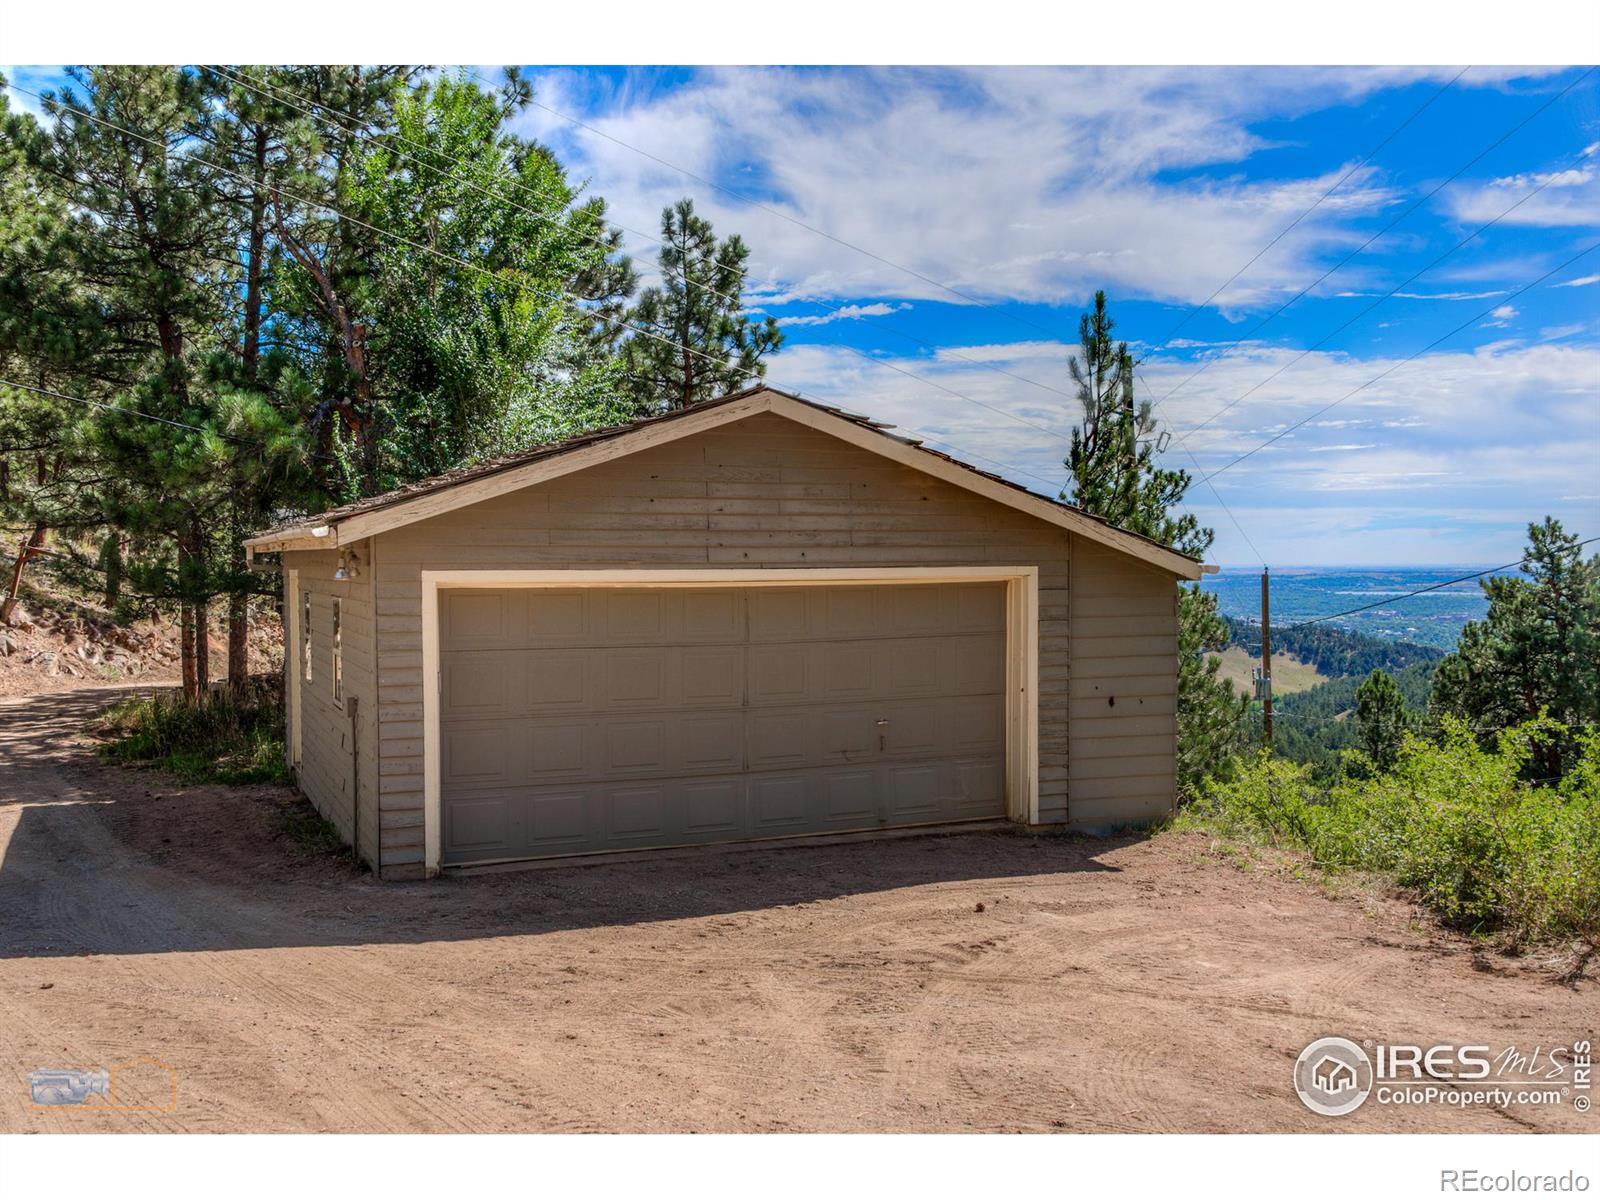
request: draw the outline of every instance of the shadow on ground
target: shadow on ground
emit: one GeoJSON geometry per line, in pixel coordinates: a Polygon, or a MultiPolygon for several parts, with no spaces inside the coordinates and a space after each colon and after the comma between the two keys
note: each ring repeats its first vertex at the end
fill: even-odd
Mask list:
{"type": "Polygon", "coordinates": [[[757,912],[928,884],[971,883],[951,895],[951,904],[970,907],[1003,892],[1006,880],[1079,872],[1114,871],[1099,858],[1140,838],[1094,840],[997,832],[972,832],[782,848],[716,847],[609,863],[386,885],[336,860],[306,861],[272,828],[272,813],[285,802],[284,789],[182,786],[156,774],[104,766],[76,736],[97,711],[138,689],[96,690],[11,701],[0,712],[0,958],[422,943],[516,936],[757,912]]]}

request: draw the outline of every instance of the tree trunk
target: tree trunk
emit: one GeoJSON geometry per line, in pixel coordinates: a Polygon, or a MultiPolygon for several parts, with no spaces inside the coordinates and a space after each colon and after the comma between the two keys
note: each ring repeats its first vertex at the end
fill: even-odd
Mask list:
{"type": "Polygon", "coordinates": [[[209,602],[202,600],[194,606],[194,640],[195,644],[194,657],[197,695],[202,699],[209,694],[210,673],[209,668],[209,602]]]}
{"type": "Polygon", "coordinates": [[[194,624],[194,609],[189,603],[183,603],[180,607],[180,649],[182,684],[185,700],[192,704],[198,700],[198,694],[195,657],[194,624]]]}
{"type": "Polygon", "coordinates": [[[229,689],[236,694],[242,693],[248,681],[249,672],[248,657],[248,598],[244,592],[236,592],[230,595],[228,603],[228,640],[227,663],[229,689]]]}
{"type": "Polygon", "coordinates": [[[43,548],[48,535],[48,526],[43,522],[37,522],[31,534],[21,542],[4,600],[0,600],[0,624],[9,625],[11,617],[19,601],[20,588],[26,564],[37,551],[43,548]]]}
{"type": "Polygon", "coordinates": [[[251,197],[243,336],[241,357],[245,376],[253,387],[257,382],[263,306],[262,301],[262,262],[265,240],[267,195],[265,184],[269,131],[265,123],[256,127],[253,150],[255,184],[251,197]]]}

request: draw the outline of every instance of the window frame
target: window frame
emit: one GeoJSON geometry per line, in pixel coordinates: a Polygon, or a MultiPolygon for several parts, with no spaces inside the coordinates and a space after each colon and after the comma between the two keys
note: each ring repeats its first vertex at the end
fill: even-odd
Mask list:
{"type": "Polygon", "coordinates": [[[312,637],[312,592],[308,589],[302,592],[301,604],[300,639],[300,663],[301,679],[304,685],[311,686],[314,681],[314,661],[312,637]]]}
{"type": "Polygon", "coordinates": [[[331,668],[330,679],[333,705],[338,708],[344,708],[344,697],[342,663],[342,598],[335,596],[332,600],[331,668]]]}

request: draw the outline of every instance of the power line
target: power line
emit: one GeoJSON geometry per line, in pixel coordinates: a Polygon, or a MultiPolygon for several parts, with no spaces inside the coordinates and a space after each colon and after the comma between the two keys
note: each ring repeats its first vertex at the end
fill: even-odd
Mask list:
{"type": "MultiPolygon", "coordinates": [[[[590,124],[536,100],[529,100],[534,106],[574,125],[584,129],[621,147],[677,172],[693,180],[778,217],[812,233],[845,247],[938,288],[962,300],[997,313],[1017,323],[1044,333],[1053,338],[1060,336],[1057,331],[1007,312],[997,306],[960,291],[911,268],[902,265],[855,244],[836,237],[828,233],[743,193],[717,183],[688,169],[661,158],[652,153],[612,135],[590,124]]],[[[1387,138],[1367,156],[1369,158],[1413,120],[1447,88],[1465,73],[1465,69],[1442,88],[1387,138]]],[[[1260,558],[1260,553],[1222,497],[1212,488],[1217,501],[1251,549],[1260,558]]],[[[1069,396],[1066,392],[1015,374],[1000,368],[996,368],[1004,374],[1062,396],[1069,396]]],[[[1198,473],[1202,469],[1197,459],[1182,440],[1180,434],[1180,440],[1195,466],[1198,473]]],[[[470,72],[471,76],[486,86],[492,86],[478,74],[470,72]]],[[[954,356],[981,366],[993,366],[972,360],[958,354],[954,356]]],[[[1036,479],[1044,478],[1030,472],[1021,471],[1015,468],[1009,468],[1036,479]]],[[[879,365],[892,365],[867,356],[869,360],[879,365]]],[[[1323,199],[1338,187],[1336,183],[1335,188],[1324,194],[1323,199]]],[[[885,325],[881,327],[897,332],[891,326],[885,325]]],[[[830,307],[824,302],[816,301],[824,307],[830,307]]],[[[1169,417],[1168,424],[1173,426],[1169,417]]]]}
{"type": "MultiPolygon", "coordinates": [[[[1224,406],[1189,431],[1193,434],[1205,428],[1276,378],[1299,363],[1394,296],[1403,288],[1413,283],[1504,219],[1556,181],[1558,173],[1546,173],[1542,181],[1503,211],[1374,301],[1224,406]]],[[[1525,288],[1501,299],[1490,310],[1521,294],[1525,288]]]]}
{"type": "MultiPolygon", "coordinates": [[[[1373,235],[1239,337],[1238,342],[1247,341],[1289,308],[1374,244],[1433,197],[1559,101],[1597,68],[1589,68],[1497,139],[1451,175],[1436,185],[1406,208],[1373,235]]],[[[1162,399],[1168,399],[1220,360],[1214,357],[1205,360],[1199,368],[1168,391],[1162,399]]]]}
{"type": "MultiPolygon", "coordinates": [[[[991,363],[976,359],[886,323],[878,326],[895,335],[978,368],[989,370],[1061,397],[1072,398],[1070,393],[991,363]]],[[[559,225],[550,215],[519,204],[500,191],[457,176],[413,154],[399,151],[402,156],[445,178],[454,179],[471,189],[509,204],[536,220],[559,225]]],[[[211,67],[225,77],[265,98],[286,102],[282,97],[303,102],[328,113],[342,122],[342,116],[329,106],[299,95],[277,84],[259,85],[222,67],[211,67]]],[[[695,285],[702,291],[732,303],[742,304],[742,299],[705,285],[695,285]]],[[[658,244],[660,239],[615,221],[613,227],[646,239],[648,245],[658,244]]],[[[581,240],[607,253],[614,252],[612,247],[600,237],[579,235],[581,240]]],[[[814,299],[807,301],[835,314],[846,314],[846,306],[832,304],[824,300],[814,299]]],[[[378,135],[364,134],[347,123],[344,128],[359,140],[377,143],[378,135]]],[[[396,132],[388,135],[424,151],[429,149],[424,144],[396,132]]],[[[1024,421],[1033,428],[1059,438],[1062,432],[1024,421]]],[[[889,365],[851,347],[842,347],[879,365],[889,365]]],[[[306,116],[313,115],[310,110],[298,104],[290,105],[306,116]]],[[[933,382],[910,372],[901,372],[926,382],[933,382]]],[[[525,185],[513,184],[520,190],[526,190],[525,185]]],[[[483,82],[477,75],[470,76],[483,82]]],[[[1015,414],[1006,414],[1017,420],[1015,414]]],[[[998,413],[1006,410],[992,409],[998,413]]]]}
{"type": "MultiPolygon", "coordinates": [[[[1213,483],[1207,478],[1202,477],[1213,496],[1251,551],[1265,568],[1266,560],[1213,483]]],[[[1197,475],[1201,475],[1203,469],[1197,457],[1189,446],[1183,434],[1177,431],[1170,418],[1161,405],[1161,400],[1155,399],[1152,388],[1152,399],[1193,464],[1197,475]]],[[[1149,390],[1149,384],[1139,372],[1136,363],[1134,368],[1135,378],[1149,390]]]]}
{"type": "Polygon", "coordinates": [[[1506,296],[1500,302],[1481,312],[1399,361],[1349,392],[1287,427],[1264,442],[1205,476],[1208,481],[1244,461],[1381,380],[1400,367],[1414,360],[1468,327],[1492,314],[1495,308],[1514,299],[1535,288],[1600,247],[1597,241],[1543,275],[1506,296]]]}
{"type": "Polygon", "coordinates": [[[1470,70],[1470,66],[1465,67],[1436,91],[1418,108],[1396,127],[1376,146],[1346,171],[1344,175],[1278,233],[1249,260],[1203,301],[1193,306],[1185,315],[1161,340],[1166,343],[1199,312],[1236,281],[1264,255],[1324,202],[1380,151],[1392,141],[1470,70]]]}
{"type": "Polygon", "coordinates": [[[8,387],[125,415],[138,417],[176,428],[219,437],[237,444],[265,447],[269,444],[257,439],[242,438],[222,431],[188,423],[102,401],[95,400],[7,379],[0,377],[0,387],[8,387]]]}
{"type": "MultiPolygon", "coordinates": [[[[348,214],[331,204],[277,188],[280,193],[298,201],[324,210],[372,233],[389,238],[406,246],[471,270],[492,279],[506,281],[509,277],[503,272],[492,271],[458,256],[414,240],[348,214]]],[[[639,335],[659,341],[718,366],[724,365],[711,356],[625,320],[583,307],[564,295],[544,296],[554,303],[563,305],[582,316],[626,328],[639,335]]],[[[1044,427],[931,380],[908,371],[851,347],[844,348],[879,366],[883,366],[1022,424],[1027,425],[1052,437],[1061,437],[1060,433],[1044,427]]],[[[51,100],[8,81],[5,87],[45,103],[54,103],[59,107],[76,113],[98,124],[153,146],[165,146],[158,140],[126,128],[79,107],[57,100],[51,100]]],[[[200,165],[253,186],[256,181],[223,165],[200,158],[200,165]]],[[[127,413],[133,410],[118,409],[127,413]]]]}
{"type": "MultiPolygon", "coordinates": [[[[1437,583],[1397,596],[1384,599],[1342,612],[1314,618],[1280,629],[1278,633],[1286,633],[1314,624],[1337,619],[1393,604],[1424,594],[1500,572],[1524,566],[1529,558],[1525,555],[1517,560],[1458,578],[1437,583]]],[[[1578,543],[1574,549],[1580,549],[1595,542],[1600,542],[1600,537],[1593,537],[1578,543]]]]}

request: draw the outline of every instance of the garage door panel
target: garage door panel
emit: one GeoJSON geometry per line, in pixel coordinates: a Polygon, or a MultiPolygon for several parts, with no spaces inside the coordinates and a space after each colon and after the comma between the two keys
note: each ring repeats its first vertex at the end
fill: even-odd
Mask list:
{"type": "Polygon", "coordinates": [[[993,585],[970,584],[957,586],[950,589],[955,607],[956,627],[964,632],[991,632],[1003,634],[1006,626],[1006,604],[1004,590],[993,585]]]}
{"type": "Polygon", "coordinates": [[[875,694],[874,682],[881,672],[875,669],[875,657],[870,646],[863,653],[863,647],[854,643],[844,643],[818,646],[814,655],[818,661],[821,698],[830,700],[857,699],[875,694]]]}
{"type": "Polygon", "coordinates": [[[603,807],[609,840],[613,842],[655,842],[668,840],[677,831],[671,818],[671,807],[668,803],[668,787],[663,784],[626,787],[620,786],[605,789],[603,807]]]}
{"type": "Polygon", "coordinates": [[[698,774],[734,772],[743,769],[744,743],[742,713],[728,712],[678,718],[675,743],[678,748],[678,765],[684,773],[698,774]]]}
{"type": "Polygon", "coordinates": [[[474,785],[512,784],[524,774],[523,765],[516,760],[515,746],[505,738],[503,725],[499,722],[453,725],[443,730],[441,741],[441,780],[450,784],[474,785]]]}
{"type": "Polygon", "coordinates": [[[831,710],[822,714],[816,730],[820,742],[813,748],[815,762],[830,764],[846,761],[858,761],[874,756],[878,751],[878,731],[876,725],[876,708],[853,706],[842,710],[831,710]]]}
{"type": "Polygon", "coordinates": [[[666,707],[670,702],[667,687],[669,651],[643,647],[637,649],[600,651],[602,666],[601,687],[596,708],[635,709],[647,707],[666,707]]]}
{"type": "Polygon", "coordinates": [[[982,816],[992,814],[997,806],[1004,805],[1004,771],[999,759],[984,760],[956,763],[953,768],[955,779],[955,815],[957,819],[982,816]]]}
{"type": "Polygon", "coordinates": [[[1003,691],[1005,684],[1005,667],[1002,642],[993,637],[979,635],[957,639],[952,646],[952,652],[948,660],[952,676],[949,682],[949,692],[959,695],[992,694],[1003,691]]]}
{"type": "Polygon", "coordinates": [[[535,589],[475,595],[459,606],[453,593],[440,594],[451,623],[442,662],[443,861],[459,863],[879,827],[1004,815],[1004,587],[981,584],[794,588],[535,589]]]}
{"type": "Polygon", "coordinates": [[[809,802],[811,789],[807,777],[799,774],[767,777],[753,777],[749,783],[750,809],[752,817],[752,830],[758,836],[769,835],[788,830],[802,830],[813,823],[809,802]]]}
{"type": "Polygon", "coordinates": [[[807,595],[809,589],[788,588],[761,588],[748,591],[749,631],[750,640],[755,643],[805,639],[810,628],[809,613],[812,598],[807,595]]]}
{"type": "Polygon", "coordinates": [[[593,727],[582,723],[531,721],[526,725],[529,754],[528,775],[558,776],[589,772],[593,767],[591,747],[593,727]]]}
{"type": "Polygon", "coordinates": [[[446,711],[456,717],[502,717],[514,715],[519,707],[513,684],[515,674],[506,655],[491,650],[478,650],[451,655],[442,666],[442,694],[446,711]]]}
{"type": "Polygon", "coordinates": [[[949,724],[943,719],[948,706],[948,701],[940,703],[931,702],[916,704],[901,703],[885,706],[884,719],[888,723],[880,727],[886,754],[896,756],[926,756],[936,753],[942,742],[942,726],[949,724]]]}
{"type": "Polygon", "coordinates": [[[786,709],[751,713],[746,720],[746,758],[749,769],[758,770],[809,765],[818,755],[817,739],[813,733],[817,715],[809,709],[786,709]]]}
{"type": "Polygon", "coordinates": [[[678,698],[682,704],[696,706],[735,706],[741,704],[744,696],[745,657],[743,647],[687,647],[682,651],[679,675],[681,682],[678,698]]]}
{"type": "Polygon", "coordinates": [[[803,645],[751,646],[748,653],[748,702],[753,705],[791,704],[811,699],[811,648],[803,645]]]}
{"type": "Polygon", "coordinates": [[[460,798],[451,805],[444,821],[444,851],[447,856],[487,856],[512,844],[510,829],[510,801],[505,795],[460,798]]]}
{"type": "Polygon", "coordinates": [[[535,795],[519,796],[516,805],[521,818],[518,824],[519,840],[508,848],[509,855],[558,851],[593,844],[590,816],[594,809],[594,789],[575,789],[535,795]]]}
{"type": "Polygon", "coordinates": [[[869,637],[880,632],[883,622],[882,607],[883,589],[871,587],[837,587],[818,590],[821,607],[821,632],[824,636],[844,638],[869,637]]]}
{"type": "Polygon", "coordinates": [[[742,594],[734,589],[713,589],[705,591],[682,591],[678,593],[682,604],[681,635],[683,641],[742,642],[744,637],[744,607],[742,594]]]}
{"type": "Polygon", "coordinates": [[[674,764],[667,751],[666,721],[662,718],[617,720],[609,722],[603,727],[605,753],[601,764],[604,774],[611,775],[622,773],[663,775],[673,770],[674,764]]]}
{"type": "Polygon", "coordinates": [[[592,708],[591,658],[586,652],[578,650],[539,650],[523,651],[502,656],[509,670],[521,672],[523,683],[524,711],[534,713],[557,711],[564,713],[583,712],[592,708]]]}
{"type": "Polygon", "coordinates": [[[937,820],[940,816],[941,798],[948,795],[952,789],[941,786],[941,776],[945,774],[939,767],[930,765],[889,767],[885,771],[889,801],[889,815],[891,819],[937,820]]]}
{"type": "Polygon", "coordinates": [[[874,824],[879,819],[877,789],[874,770],[853,770],[830,772],[822,776],[823,818],[828,824],[851,823],[874,824]]]}
{"type": "Polygon", "coordinates": [[[513,639],[513,608],[516,604],[515,593],[507,591],[462,589],[444,592],[440,606],[440,636],[443,647],[450,650],[498,647],[513,639]]]}
{"type": "Polygon", "coordinates": [[[745,779],[735,778],[684,784],[680,786],[685,833],[690,839],[743,834],[746,830],[745,813],[745,779]]]}
{"type": "Polygon", "coordinates": [[[937,695],[942,691],[941,677],[944,673],[945,647],[941,644],[933,644],[921,639],[902,639],[888,642],[877,642],[862,649],[876,667],[879,694],[886,697],[921,696],[937,695]]]}

